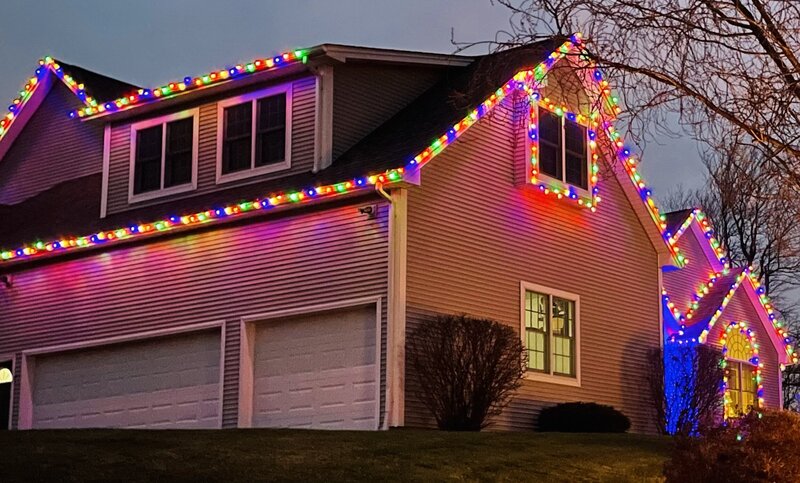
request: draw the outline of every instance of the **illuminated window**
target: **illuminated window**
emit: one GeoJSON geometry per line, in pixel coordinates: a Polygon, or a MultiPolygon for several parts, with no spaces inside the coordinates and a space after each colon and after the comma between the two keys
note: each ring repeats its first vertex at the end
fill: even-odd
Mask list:
{"type": "Polygon", "coordinates": [[[758,387],[756,366],[749,361],[752,356],[752,349],[749,342],[744,334],[734,329],[727,334],[726,351],[727,400],[725,411],[726,417],[738,417],[758,408],[758,387]]]}
{"type": "Polygon", "coordinates": [[[540,173],[555,179],[582,189],[588,189],[589,156],[588,151],[588,137],[586,127],[575,122],[539,107],[539,122],[538,131],[539,153],[539,169],[540,173]]]}
{"type": "Polygon", "coordinates": [[[129,201],[133,202],[145,200],[195,189],[197,154],[196,140],[197,136],[197,121],[198,111],[195,109],[179,113],[140,122],[131,126],[131,180],[129,194],[129,201]]]}
{"type": "Polygon", "coordinates": [[[271,172],[290,167],[291,102],[290,84],[248,94],[219,102],[218,116],[218,149],[218,183],[271,172]]]}
{"type": "Polygon", "coordinates": [[[578,300],[576,296],[542,288],[523,283],[522,320],[521,326],[523,341],[528,354],[528,366],[529,372],[546,375],[573,378],[577,378],[577,344],[578,300]]]}

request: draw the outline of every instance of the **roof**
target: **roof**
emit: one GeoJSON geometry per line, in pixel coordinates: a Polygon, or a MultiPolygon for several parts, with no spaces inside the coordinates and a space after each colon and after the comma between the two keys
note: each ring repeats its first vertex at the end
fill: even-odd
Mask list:
{"type": "Polygon", "coordinates": [[[123,96],[129,92],[139,89],[139,87],[117,79],[92,71],[76,65],[66,63],[60,60],[56,60],[66,74],[70,75],[79,82],[85,85],[92,96],[102,102],[106,100],[113,99],[123,96]]]}
{"type": "Polygon", "coordinates": [[[687,322],[687,326],[685,330],[685,335],[689,337],[697,338],[708,326],[727,297],[732,296],[732,292],[738,288],[740,275],[745,271],[741,268],[732,268],[728,273],[717,278],[712,287],[709,288],[708,293],[701,297],[697,303],[697,308],[690,311],[691,317],[687,322]]]}
{"type": "Polygon", "coordinates": [[[666,226],[665,231],[670,234],[674,235],[692,214],[695,210],[691,208],[669,212],[664,214],[666,226]]]}
{"type": "MultiPolygon", "coordinates": [[[[145,223],[174,216],[180,217],[261,197],[269,193],[301,191],[310,186],[328,185],[370,174],[379,174],[405,164],[408,158],[426,147],[439,135],[461,119],[468,110],[489,95],[518,71],[535,66],[556,48],[562,39],[549,39],[534,45],[476,57],[467,66],[452,66],[444,70],[439,81],[395,115],[340,156],[328,168],[315,173],[308,172],[215,192],[205,195],[169,201],[99,219],[99,206],[101,183],[99,174],[67,181],[13,206],[0,205],[0,248],[11,248],[44,240],[55,240],[145,223]]],[[[129,84],[74,66],[62,63],[65,72],[74,71],[79,75],[97,80],[103,94],[125,92],[129,84]]],[[[98,92],[93,85],[87,84],[87,91],[98,92]]]]}
{"type": "Polygon", "coordinates": [[[382,170],[397,165],[398,161],[407,162],[409,158],[422,151],[443,133],[464,117],[465,113],[479,104],[519,71],[533,68],[558,47],[566,38],[550,38],[535,44],[478,57],[467,67],[454,67],[447,70],[439,82],[335,160],[332,167],[357,165],[382,170]]]}

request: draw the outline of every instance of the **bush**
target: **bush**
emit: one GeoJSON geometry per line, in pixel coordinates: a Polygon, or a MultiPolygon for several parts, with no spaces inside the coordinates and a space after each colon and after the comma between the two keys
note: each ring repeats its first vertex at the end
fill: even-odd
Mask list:
{"type": "Polygon", "coordinates": [[[676,443],[670,459],[665,465],[664,473],[668,482],[778,482],[796,481],[800,476],[800,416],[795,413],[776,411],[764,411],[760,416],[754,412],[725,426],[704,430],[698,437],[684,436],[676,437],[676,443]]]}
{"type": "Polygon", "coordinates": [[[625,433],[631,426],[630,419],[621,412],[610,406],[593,403],[573,402],[560,404],[543,409],[540,413],[538,420],[538,427],[539,431],[602,433],[625,433]]]}
{"type": "Polygon", "coordinates": [[[487,319],[481,319],[461,316],[441,316],[416,328],[409,336],[409,361],[417,376],[420,388],[419,397],[434,416],[440,429],[455,431],[477,431],[487,426],[489,417],[498,414],[506,404],[512,392],[518,388],[527,363],[527,356],[518,333],[510,327],[487,319]]]}
{"type": "Polygon", "coordinates": [[[723,378],[723,370],[721,364],[722,354],[714,347],[702,344],[682,344],[668,343],[664,349],[655,348],[648,352],[646,382],[656,418],[657,428],[660,434],[696,434],[699,427],[714,425],[721,415],[722,400],[723,396],[720,384],[723,378]]]}

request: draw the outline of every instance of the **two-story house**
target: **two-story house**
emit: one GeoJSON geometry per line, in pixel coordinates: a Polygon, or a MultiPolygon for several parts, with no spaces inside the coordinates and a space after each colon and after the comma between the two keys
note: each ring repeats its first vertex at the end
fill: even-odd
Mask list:
{"type": "MultiPolygon", "coordinates": [[[[495,425],[500,428],[533,428],[538,410],[556,402],[581,400],[613,405],[631,417],[634,431],[653,430],[652,404],[643,388],[646,352],[663,344],[673,326],[662,318],[662,271],[689,274],[683,249],[658,211],[613,121],[619,109],[606,79],[581,52],[580,40],[573,36],[486,56],[446,55],[326,44],[236,65],[155,88],[139,88],[47,57],[0,123],[0,370],[7,369],[0,418],[14,428],[103,427],[176,428],[267,427],[370,429],[431,424],[416,394],[415,376],[405,364],[407,336],[437,314],[464,313],[495,319],[518,330],[530,357],[524,384],[495,425]]],[[[771,362],[762,384],[780,393],[777,366],[771,362]]],[[[760,352],[784,350],[777,340],[760,352]]]]}

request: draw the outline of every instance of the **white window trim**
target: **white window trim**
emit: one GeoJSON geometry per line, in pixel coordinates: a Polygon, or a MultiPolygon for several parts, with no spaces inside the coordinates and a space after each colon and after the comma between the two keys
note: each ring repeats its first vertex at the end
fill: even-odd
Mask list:
{"type": "MultiPolygon", "coordinates": [[[[541,168],[541,149],[537,149],[537,180],[551,185],[558,184],[571,187],[581,198],[592,198],[591,190],[592,186],[591,178],[592,176],[592,151],[590,147],[590,140],[588,132],[591,128],[583,123],[574,122],[586,129],[586,154],[585,167],[587,179],[587,189],[566,182],[566,155],[565,130],[566,116],[558,116],[561,120],[561,154],[562,174],[565,179],[559,179],[544,173],[541,168]]],[[[526,182],[530,185],[530,163],[531,141],[530,136],[526,135],[525,164],[526,182]]],[[[545,108],[541,108],[538,103],[534,106],[536,110],[537,134],[537,145],[541,138],[540,127],[539,129],[540,111],[553,112],[545,108]]]]}
{"type": "Polygon", "coordinates": [[[199,133],[199,108],[188,110],[142,121],[131,125],[130,144],[129,189],[128,202],[133,203],[151,200],[185,192],[196,190],[197,186],[199,133]],[[193,117],[192,162],[192,169],[191,182],[163,189],[165,170],[166,138],[167,134],[166,123],[184,119],[193,117]],[[161,189],[140,193],[134,195],[137,131],[163,124],[162,135],[161,172],[161,189]]]}
{"type": "Polygon", "coordinates": [[[217,135],[216,158],[216,183],[218,184],[245,179],[284,170],[291,168],[292,110],[292,82],[272,87],[222,100],[217,103],[217,135]],[[257,116],[257,101],[264,98],[281,93],[286,94],[286,114],[285,147],[284,161],[255,168],[257,116]],[[251,127],[251,169],[226,174],[222,174],[222,168],[224,136],[224,110],[228,107],[243,103],[249,101],[253,104],[251,127]]]}
{"type": "MultiPolygon", "coordinates": [[[[520,335],[523,345],[527,350],[525,338],[525,297],[527,291],[537,292],[575,302],[575,377],[543,373],[527,369],[523,377],[528,380],[577,387],[581,387],[581,363],[580,346],[581,342],[580,329],[580,296],[575,294],[535,284],[521,281],[520,286],[520,335]]],[[[553,365],[552,338],[552,331],[548,329],[548,336],[551,342],[548,346],[550,362],[549,366],[552,370],[553,365]]]]}

